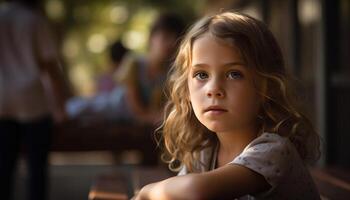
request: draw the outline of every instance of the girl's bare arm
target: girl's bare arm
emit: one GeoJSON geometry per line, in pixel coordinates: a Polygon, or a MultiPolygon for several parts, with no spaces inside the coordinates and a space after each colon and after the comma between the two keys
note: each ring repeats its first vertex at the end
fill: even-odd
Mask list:
{"type": "Polygon", "coordinates": [[[264,178],[263,176],[245,167],[238,165],[230,164],[209,172],[197,174],[189,174],[189,175],[173,177],[160,182],[155,183],[145,186],[135,198],[137,200],[166,200],[189,199],[193,200],[200,199],[202,200],[207,199],[231,199],[248,194],[256,194],[267,190],[271,187],[264,178]]]}

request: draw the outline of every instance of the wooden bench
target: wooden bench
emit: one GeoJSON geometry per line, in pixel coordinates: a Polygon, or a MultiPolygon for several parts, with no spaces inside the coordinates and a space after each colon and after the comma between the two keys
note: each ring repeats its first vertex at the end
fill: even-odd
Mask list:
{"type": "Polygon", "coordinates": [[[156,165],[158,161],[158,153],[154,137],[154,133],[155,127],[151,126],[132,124],[95,121],[91,120],[90,121],[78,120],[72,120],[55,127],[53,138],[52,151],[97,151],[101,150],[105,151],[107,150],[116,153],[126,150],[139,150],[142,154],[142,164],[149,165],[156,165]]]}
{"type": "Polygon", "coordinates": [[[155,168],[145,167],[135,167],[133,168],[122,168],[116,169],[115,173],[111,174],[106,174],[98,176],[95,180],[91,187],[89,194],[89,200],[125,200],[129,199],[136,193],[144,186],[150,183],[162,180],[167,178],[173,175],[170,171],[165,168],[161,168],[159,167],[155,168]]]}

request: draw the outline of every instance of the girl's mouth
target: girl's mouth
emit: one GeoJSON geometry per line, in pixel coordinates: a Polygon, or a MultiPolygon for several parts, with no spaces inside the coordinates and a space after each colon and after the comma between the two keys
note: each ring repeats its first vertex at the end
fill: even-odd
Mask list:
{"type": "Polygon", "coordinates": [[[204,110],[205,113],[209,112],[215,114],[220,114],[226,112],[227,112],[227,110],[219,106],[210,106],[204,110]]]}

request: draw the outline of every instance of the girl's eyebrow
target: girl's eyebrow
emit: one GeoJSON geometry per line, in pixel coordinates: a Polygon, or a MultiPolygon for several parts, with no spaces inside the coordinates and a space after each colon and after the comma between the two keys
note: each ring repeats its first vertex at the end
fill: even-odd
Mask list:
{"type": "MultiPolygon", "coordinates": [[[[225,64],[224,64],[221,66],[219,67],[225,67],[240,66],[245,66],[245,64],[241,62],[230,62],[225,64]]],[[[205,68],[210,66],[209,65],[204,63],[198,63],[194,65],[191,66],[194,67],[201,67],[205,68]]]]}

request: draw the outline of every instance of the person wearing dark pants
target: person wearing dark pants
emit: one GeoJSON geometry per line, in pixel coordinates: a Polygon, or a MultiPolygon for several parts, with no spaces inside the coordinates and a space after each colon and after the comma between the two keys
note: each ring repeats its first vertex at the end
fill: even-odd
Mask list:
{"type": "Polygon", "coordinates": [[[30,200],[36,200],[45,199],[47,189],[48,171],[47,167],[48,157],[48,152],[51,144],[52,118],[47,116],[28,122],[22,122],[11,119],[4,119],[0,120],[0,183],[0,192],[3,199],[11,199],[11,187],[14,174],[16,167],[16,162],[21,152],[22,145],[27,158],[28,177],[27,184],[27,192],[30,200]]]}
{"type": "Polygon", "coordinates": [[[13,180],[16,167],[16,162],[19,156],[22,152],[26,155],[28,172],[27,197],[28,200],[42,200],[47,199],[48,175],[47,177],[48,159],[53,123],[58,123],[62,122],[66,119],[66,115],[64,111],[64,103],[67,92],[62,68],[60,66],[58,61],[59,55],[48,24],[46,20],[39,11],[39,0],[11,0],[0,5],[0,177],[0,200],[9,200],[13,196],[12,191],[17,192],[16,187],[13,191],[13,180]]]}

